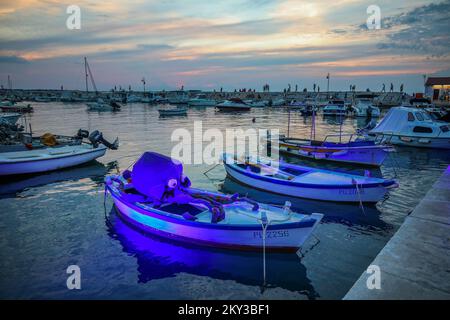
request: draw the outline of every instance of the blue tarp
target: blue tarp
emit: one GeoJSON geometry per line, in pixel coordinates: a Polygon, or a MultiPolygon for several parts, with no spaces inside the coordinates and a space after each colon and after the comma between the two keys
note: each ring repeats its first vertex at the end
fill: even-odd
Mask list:
{"type": "Polygon", "coordinates": [[[132,183],[137,191],[145,195],[154,199],[161,199],[168,186],[170,180],[175,180],[178,186],[180,186],[183,170],[182,164],[178,161],[169,157],[153,152],[145,152],[135,164],[132,171],[132,183]]]}

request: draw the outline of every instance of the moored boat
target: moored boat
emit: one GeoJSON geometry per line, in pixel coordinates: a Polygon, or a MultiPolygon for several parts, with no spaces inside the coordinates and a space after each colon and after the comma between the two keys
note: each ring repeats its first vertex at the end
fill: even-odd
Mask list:
{"type": "Polygon", "coordinates": [[[367,133],[367,139],[390,143],[395,145],[415,147],[425,148],[450,149],[450,124],[447,122],[435,120],[425,110],[409,106],[393,107],[389,111],[378,125],[367,133]]]}
{"type": "Polygon", "coordinates": [[[210,99],[204,94],[197,94],[195,97],[187,101],[189,106],[198,107],[213,107],[216,105],[216,101],[214,99],[210,99]]]}
{"type": "Polygon", "coordinates": [[[380,109],[376,106],[373,103],[372,95],[360,95],[362,94],[355,96],[355,102],[351,109],[355,117],[379,117],[380,115],[380,109]]]}
{"type": "Polygon", "coordinates": [[[15,124],[22,115],[23,114],[17,113],[10,113],[2,112],[4,113],[0,113],[0,124],[3,123],[7,123],[12,125],[15,124]]]}
{"type": "MultiPolygon", "coordinates": [[[[338,135],[327,135],[323,141],[285,137],[280,137],[279,144],[279,152],[295,156],[317,160],[330,161],[341,163],[371,166],[381,166],[386,158],[394,149],[390,146],[382,144],[377,144],[373,141],[367,141],[353,140],[353,135],[350,135],[347,142],[337,142],[327,141],[330,137],[335,137],[338,135]]],[[[340,138],[347,135],[339,135],[340,138]]]]}
{"type": "Polygon", "coordinates": [[[384,179],[367,176],[361,176],[297,165],[263,159],[253,159],[237,160],[233,155],[225,154],[223,160],[225,168],[229,176],[242,183],[251,187],[278,194],[324,201],[347,202],[365,202],[374,203],[379,201],[387,194],[388,190],[398,186],[394,180],[384,179]]]}
{"type": "Polygon", "coordinates": [[[225,101],[221,103],[216,105],[216,108],[220,111],[226,112],[229,111],[250,111],[252,107],[248,105],[238,98],[232,98],[230,99],[225,101]]]}
{"type": "Polygon", "coordinates": [[[88,110],[93,111],[118,111],[121,109],[121,105],[115,101],[111,100],[112,101],[106,101],[101,98],[100,98],[95,102],[86,103],[88,110]]]}
{"type": "Polygon", "coordinates": [[[288,203],[283,208],[257,203],[251,200],[234,195],[228,195],[192,188],[189,180],[183,173],[182,164],[174,159],[152,152],[145,152],[134,165],[132,171],[126,171],[120,175],[106,176],[106,189],[112,196],[121,218],[140,231],[179,241],[214,247],[245,250],[260,250],[264,247],[270,251],[281,251],[296,252],[308,238],[324,216],[320,214],[304,215],[292,212],[288,203]]]}
{"type": "Polygon", "coordinates": [[[323,109],[323,115],[326,116],[343,116],[347,115],[347,109],[343,100],[337,100],[337,99],[329,102],[323,109]]]}
{"type": "Polygon", "coordinates": [[[158,109],[159,115],[163,117],[166,116],[182,116],[187,115],[187,108],[183,108],[179,107],[178,108],[164,109],[158,109]]]}
{"type": "Polygon", "coordinates": [[[117,149],[118,145],[118,140],[111,144],[105,140],[100,132],[94,131],[89,135],[86,131],[80,130],[76,136],[72,137],[52,135],[48,133],[38,138],[31,138],[27,141],[20,143],[6,145],[2,145],[0,149],[0,176],[5,176],[45,172],[74,166],[94,160],[104,155],[107,149],[117,149]],[[89,138],[89,142],[84,142],[83,138],[89,138]]]}
{"type": "Polygon", "coordinates": [[[13,105],[8,105],[0,106],[0,110],[3,112],[22,113],[28,113],[33,112],[33,108],[30,104],[26,105],[25,105],[11,104],[13,105]]]}

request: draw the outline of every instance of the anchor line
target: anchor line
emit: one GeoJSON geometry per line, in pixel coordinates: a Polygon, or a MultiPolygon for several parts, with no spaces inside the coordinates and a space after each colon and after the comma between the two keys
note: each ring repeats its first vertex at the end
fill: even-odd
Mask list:
{"type": "Polygon", "coordinates": [[[397,160],[395,155],[392,154],[395,152],[390,152],[389,156],[390,156],[393,163],[393,166],[392,166],[394,173],[394,179],[397,178],[398,174],[397,171],[397,167],[399,168],[397,160]]]}
{"type": "Polygon", "coordinates": [[[355,181],[356,190],[358,195],[360,207],[364,215],[365,215],[365,211],[361,197],[357,181],[355,181]]]}
{"type": "Polygon", "coordinates": [[[107,226],[112,230],[114,230],[113,226],[107,215],[106,204],[106,200],[108,195],[107,192],[107,187],[105,182],[103,202],[104,212],[104,216],[107,226]]]}
{"type": "Polygon", "coordinates": [[[216,168],[219,164],[218,162],[216,165],[215,163],[215,165],[204,172],[203,171],[203,175],[205,175],[208,179],[212,181],[212,180],[208,175],[208,173],[216,168]]]}

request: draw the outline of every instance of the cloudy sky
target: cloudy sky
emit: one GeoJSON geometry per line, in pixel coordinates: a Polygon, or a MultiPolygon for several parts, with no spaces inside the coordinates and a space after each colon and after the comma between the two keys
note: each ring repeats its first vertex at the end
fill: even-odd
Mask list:
{"type": "Polygon", "coordinates": [[[243,87],[260,89],[268,82],[273,90],[280,90],[288,85],[311,88],[314,82],[326,89],[326,73],[331,73],[331,90],[347,89],[351,83],[359,89],[380,90],[382,83],[405,84],[406,91],[413,92],[423,89],[423,74],[450,75],[450,1],[392,0],[318,0],[314,1],[292,0],[148,0],[108,1],[0,0],[0,84],[5,85],[10,74],[15,88],[59,88],[61,84],[67,89],[84,89],[83,57],[87,56],[99,89],[111,89],[114,85],[142,89],[141,80],[144,76],[150,89],[174,89],[183,85],[188,89],[231,89],[243,87]],[[377,4],[381,10],[381,30],[370,30],[366,28],[367,6],[377,4]],[[81,30],[68,30],[66,7],[77,4],[81,9],[81,30]]]}

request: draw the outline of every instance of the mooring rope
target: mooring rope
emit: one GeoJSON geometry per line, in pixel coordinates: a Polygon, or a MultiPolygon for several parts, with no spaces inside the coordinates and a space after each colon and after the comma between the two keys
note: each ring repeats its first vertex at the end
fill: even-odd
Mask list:
{"type": "Polygon", "coordinates": [[[357,181],[355,179],[355,184],[357,193],[358,195],[360,207],[364,215],[365,215],[365,211],[361,197],[360,192],[359,190],[357,181]]]}

